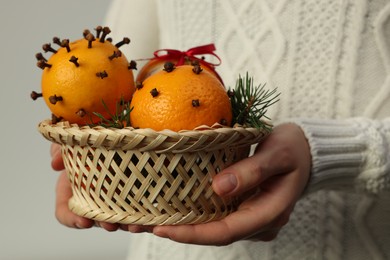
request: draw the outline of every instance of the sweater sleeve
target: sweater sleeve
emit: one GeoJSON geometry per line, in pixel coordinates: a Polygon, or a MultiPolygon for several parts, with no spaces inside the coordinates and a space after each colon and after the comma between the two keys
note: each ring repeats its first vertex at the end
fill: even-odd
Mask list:
{"type": "Polygon", "coordinates": [[[320,189],[349,189],[372,194],[379,194],[386,191],[390,192],[390,117],[383,120],[375,120],[364,118],[353,118],[344,120],[330,120],[298,119],[293,122],[297,124],[302,128],[309,142],[312,156],[312,175],[307,190],[308,192],[320,189]]]}

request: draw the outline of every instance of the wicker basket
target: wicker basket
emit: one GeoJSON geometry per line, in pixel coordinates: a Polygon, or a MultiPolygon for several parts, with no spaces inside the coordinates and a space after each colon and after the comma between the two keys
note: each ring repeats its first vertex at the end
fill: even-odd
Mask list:
{"type": "Polygon", "coordinates": [[[213,192],[211,185],[212,177],[231,163],[247,156],[251,145],[262,140],[269,132],[265,130],[239,127],[229,128],[203,128],[199,130],[175,132],[169,131],[156,132],[150,129],[138,129],[128,128],[120,129],[71,125],[66,122],[53,124],[48,120],[40,123],[38,129],[46,139],[62,145],[62,155],[73,192],[69,205],[70,209],[78,215],[95,220],[113,223],[152,225],[168,225],[202,223],[223,218],[234,210],[235,206],[234,200],[224,200],[213,192]]]}

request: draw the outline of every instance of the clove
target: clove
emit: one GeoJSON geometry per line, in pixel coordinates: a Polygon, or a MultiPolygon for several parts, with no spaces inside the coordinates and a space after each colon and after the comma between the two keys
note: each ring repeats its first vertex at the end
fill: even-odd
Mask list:
{"type": "Polygon", "coordinates": [[[169,62],[166,62],[164,65],[164,69],[162,70],[165,70],[167,72],[171,72],[175,69],[175,65],[171,62],[167,61],[169,62]]]}
{"type": "Polygon", "coordinates": [[[129,70],[137,70],[137,62],[133,60],[131,60],[128,67],[129,70]]]}
{"type": "Polygon", "coordinates": [[[228,123],[226,119],[222,118],[220,121],[220,124],[226,126],[228,125],[228,123]]]}
{"type": "Polygon", "coordinates": [[[194,64],[192,71],[196,74],[200,74],[203,70],[199,64],[195,65],[194,64]]]}
{"type": "Polygon", "coordinates": [[[62,39],[61,46],[61,47],[65,47],[66,48],[68,53],[71,51],[70,48],[69,43],[69,39],[64,39],[63,41],[62,39]]]}
{"type": "Polygon", "coordinates": [[[49,102],[54,105],[58,102],[61,101],[63,101],[63,98],[61,96],[53,95],[55,96],[50,96],[49,98],[49,102]]]}
{"type": "Polygon", "coordinates": [[[135,86],[138,91],[139,90],[143,88],[143,86],[142,82],[138,81],[135,83],[135,86]]]}
{"type": "Polygon", "coordinates": [[[129,44],[130,43],[130,39],[128,37],[124,37],[122,41],[121,41],[114,45],[118,48],[119,48],[125,44],[129,44]]]}
{"type": "Polygon", "coordinates": [[[72,56],[69,61],[75,64],[77,68],[78,67],[80,66],[78,62],[78,58],[74,56],[72,56]]]}
{"type": "Polygon", "coordinates": [[[112,55],[108,57],[111,61],[112,60],[116,58],[118,58],[122,56],[122,52],[118,50],[119,51],[114,51],[112,55]]]}
{"type": "Polygon", "coordinates": [[[229,98],[233,98],[235,95],[235,91],[234,90],[230,90],[230,88],[227,92],[227,94],[229,98]]]}
{"type": "Polygon", "coordinates": [[[88,48],[92,48],[92,42],[95,41],[95,38],[93,34],[89,33],[89,34],[85,36],[85,38],[88,42],[88,48]]]}
{"type": "Polygon", "coordinates": [[[38,93],[34,91],[32,91],[30,95],[33,100],[35,100],[43,96],[42,93],[38,93]]]}
{"type": "Polygon", "coordinates": [[[200,106],[200,102],[199,99],[195,99],[197,100],[192,100],[192,106],[195,107],[199,107],[200,106]]]}
{"type": "Polygon", "coordinates": [[[106,78],[107,76],[108,78],[108,75],[106,71],[102,71],[104,72],[100,72],[96,73],[96,76],[100,77],[102,79],[106,78]]]}
{"type": "Polygon", "coordinates": [[[84,109],[80,109],[80,110],[76,112],[76,115],[80,116],[78,117],[82,117],[86,116],[87,113],[86,112],[84,109]]]}
{"type": "Polygon", "coordinates": [[[60,38],[56,37],[53,37],[53,43],[54,43],[60,46],[61,48],[62,46],[61,47],[61,42],[60,38]]]}
{"type": "Polygon", "coordinates": [[[42,60],[46,62],[47,60],[43,55],[42,53],[37,53],[35,56],[37,60],[38,61],[42,60]]]}
{"type": "Polygon", "coordinates": [[[52,65],[48,63],[44,60],[40,60],[37,62],[37,66],[43,70],[43,69],[47,68],[51,68],[52,66],[52,65]]]}
{"type": "Polygon", "coordinates": [[[63,119],[62,117],[58,117],[53,114],[52,115],[52,124],[55,124],[59,122],[63,119]]]}
{"type": "Polygon", "coordinates": [[[50,44],[44,44],[42,47],[42,49],[46,52],[50,52],[57,53],[57,52],[56,50],[52,48],[50,44]]]}
{"type": "Polygon", "coordinates": [[[86,29],[83,31],[83,36],[85,39],[87,35],[91,33],[90,30],[86,29]]]}
{"type": "Polygon", "coordinates": [[[112,31],[108,28],[110,27],[104,27],[102,30],[102,37],[100,38],[100,42],[103,43],[104,43],[105,39],[105,37],[112,31]]]}
{"type": "Polygon", "coordinates": [[[97,26],[99,27],[95,28],[96,32],[96,38],[100,38],[100,35],[103,29],[103,27],[101,26],[97,26]]]}
{"type": "Polygon", "coordinates": [[[150,91],[150,92],[152,96],[153,97],[157,97],[159,94],[158,90],[155,88],[150,91]]]}

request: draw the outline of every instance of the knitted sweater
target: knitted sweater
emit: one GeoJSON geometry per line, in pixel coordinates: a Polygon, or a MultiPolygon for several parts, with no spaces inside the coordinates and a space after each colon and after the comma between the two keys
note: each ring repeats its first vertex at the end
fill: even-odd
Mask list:
{"type": "Polygon", "coordinates": [[[237,75],[249,72],[259,84],[266,83],[269,88],[277,87],[282,94],[280,101],[273,106],[268,115],[277,124],[284,121],[295,122],[302,127],[310,144],[312,156],[312,176],[305,194],[298,202],[288,223],[273,242],[240,241],[224,247],[200,246],[180,244],[148,234],[132,235],[129,253],[129,259],[295,259],[390,259],[390,59],[390,0],[141,0],[116,0],[113,4],[108,15],[107,24],[114,28],[114,38],[129,36],[133,41],[125,50],[131,59],[150,57],[155,49],[170,48],[185,50],[195,46],[214,43],[223,62],[217,69],[227,86],[234,86],[237,75]]]}

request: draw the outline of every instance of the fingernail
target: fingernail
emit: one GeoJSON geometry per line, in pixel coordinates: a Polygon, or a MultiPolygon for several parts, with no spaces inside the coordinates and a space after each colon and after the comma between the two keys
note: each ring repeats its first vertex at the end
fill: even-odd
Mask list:
{"type": "Polygon", "coordinates": [[[159,237],[165,238],[169,238],[168,234],[162,230],[161,229],[160,227],[155,227],[153,230],[153,234],[159,237]]]}
{"type": "Polygon", "coordinates": [[[234,174],[226,174],[221,176],[218,179],[218,183],[217,183],[220,193],[220,195],[229,193],[235,189],[237,185],[237,180],[234,174]]]}
{"type": "Polygon", "coordinates": [[[75,227],[78,229],[83,229],[84,228],[82,224],[78,222],[75,222],[75,227]]]}

